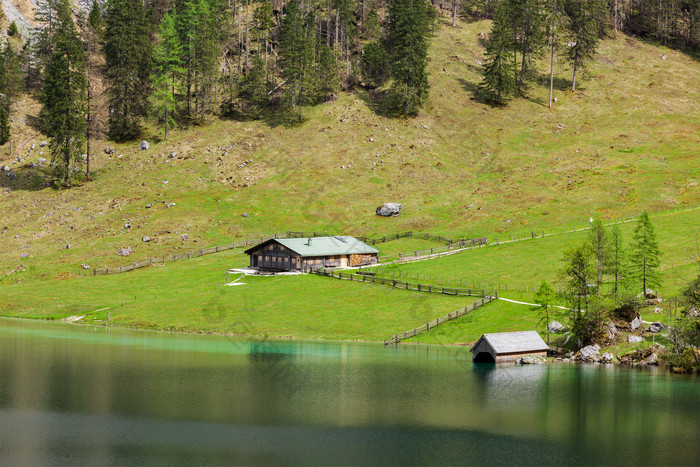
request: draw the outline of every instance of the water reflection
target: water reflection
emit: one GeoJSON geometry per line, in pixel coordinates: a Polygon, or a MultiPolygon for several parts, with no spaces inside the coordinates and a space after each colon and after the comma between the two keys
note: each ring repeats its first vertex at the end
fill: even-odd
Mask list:
{"type": "Polygon", "coordinates": [[[700,459],[695,446],[700,434],[700,390],[696,379],[659,375],[607,366],[548,365],[472,365],[464,348],[406,345],[387,349],[377,344],[232,339],[207,336],[184,336],[125,331],[0,319],[0,460],[5,465],[64,461],[104,463],[232,463],[364,464],[369,463],[513,463],[513,458],[524,464],[660,463],[697,464],[700,459]]]}

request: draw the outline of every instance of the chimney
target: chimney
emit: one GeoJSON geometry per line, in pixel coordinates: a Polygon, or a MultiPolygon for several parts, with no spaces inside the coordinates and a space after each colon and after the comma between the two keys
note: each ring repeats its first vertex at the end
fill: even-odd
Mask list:
{"type": "Polygon", "coordinates": [[[310,238],[308,238],[307,243],[306,245],[310,247],[312,242],[312,239],[310,238]]]}

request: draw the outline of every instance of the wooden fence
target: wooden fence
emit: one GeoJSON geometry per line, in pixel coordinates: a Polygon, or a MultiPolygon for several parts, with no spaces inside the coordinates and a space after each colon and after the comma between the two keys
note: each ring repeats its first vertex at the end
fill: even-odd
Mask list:
{"type": "Polygon", "coordinates": [[[181,254],[171,255],[149,258],[142,261],[123,266],[110,268],[97,268],[93,269],[93,275],[101,275],[121,273],[148,266],[155,264],[162,264],[168,262],[172,262],[199,257],[204,255],[216,253],[232,249],[241,248],[245,248],[256,245],[272,238],[284,238],[285,234],[276,234],[272,236],[262,237],[254,239],[237,241],[229,244],[201,249],[197,251],[181,254]]]}
{"type": "Polygon", "coordinates": [[[459,317],[471,312],[484,305],[498,299],[498,293],[494,292],[493,294],[484,297],[470,305],[464,308],[435,319],[421,326],[401,333],[396,334],[384,342],[385,345],[393,344],[397,344],[402,340],[404,340],[430,330],[440,325],[453,320],[459,317]]]}
{"type": "Polygon", "coordinates": [[[455,241],[451,241],[444,246],[395,254],[380,257],[380,262],[384,264],[392,262],[409,262],[421,259],[429,259],[453,254],[464,249],[488,245],[488,241],[487,237],[479,237],[481,238],[463,239],[455,241]]]}
{"type": "MultiPolygon", "coordinates": [[[[205,255],[238,248],[247,248],[256,245],[273,238],[300,238],[309,237],[330,236],[329,234],[318,232],[304,232],[288,231],[283,233],[259,237],[254,239],[237,241],[229,244],[207,248],[192,252],[181,254],[171,255],[149,258],[145,260],[122,266],[110,268],[94,268],[92,274],[95,275],[103,275],[121,273],[126,272],[155,264],[160,264],[199,257],[205,255]]],[[[436,236],[431,234],[415,234],[410,231],[377,238],[357,237],[363,241],[370,242],[373,244],[382,243],[402,238],[412,237],[421,238],[432,239],[436,241],[447,241],[449,245],[457,245],[453,241],[440,236],[436,236]]],[[[457,242],[472,242],[475,240],[461,240],[457,242]]]]}
{"type": "Polygon", "coordinates": [[[484,290],[465,288],[454,288],[423,284],[380,277],[371,274],[353,273],[320,269],[316,269],[315,273],[321,275],[334,278],[359,282],[366,282],[384,285],[402,289],[423,292],[460,296],[475,296],[483,297],[487,296],[484,290]]]}

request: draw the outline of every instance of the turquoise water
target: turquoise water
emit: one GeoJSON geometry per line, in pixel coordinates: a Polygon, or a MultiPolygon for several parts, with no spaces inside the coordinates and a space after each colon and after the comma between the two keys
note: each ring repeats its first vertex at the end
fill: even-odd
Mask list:
{"type": "Polygon", "coordinates": [[[0,324],[0,464],[5,465],[65,464],[157,464],[180,465],[205,464],[362,465],[375,464],[488,465],[700,465],[700,379],[657,372],[608,366],[551,365],[545,366],[473,366],[467,349],[402,344],[397,348],[385,348],[380,344],[295,341],[257,341],[207,336],[188,336],[87,327],[56,323],[1,319],[0,324]]]}

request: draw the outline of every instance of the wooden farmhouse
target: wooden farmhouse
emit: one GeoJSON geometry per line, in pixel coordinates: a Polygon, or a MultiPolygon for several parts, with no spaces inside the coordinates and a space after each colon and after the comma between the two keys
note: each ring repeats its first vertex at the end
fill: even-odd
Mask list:
{"type": "Polygon", "coordinates": [[[305,272],[324,267],[351,267],[376,263],[378,259],[378,250],[351,236],[333,236],[326,237],[271,239],[245,251],[250,257],[250,267],[270,271],[301,271],[305,272]]]}
{"type": "Polygon", "coordinates": [[[532,355],[546,357],[548,348],[547,344],[543,340],[536,331],[525,331],[521,332],[508,332],[484,334],[471,349],[474,362],[498,363],[515,361],[520,358],[527,355],[532,355]]]}

